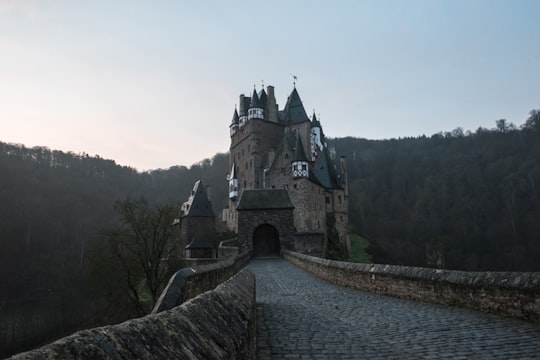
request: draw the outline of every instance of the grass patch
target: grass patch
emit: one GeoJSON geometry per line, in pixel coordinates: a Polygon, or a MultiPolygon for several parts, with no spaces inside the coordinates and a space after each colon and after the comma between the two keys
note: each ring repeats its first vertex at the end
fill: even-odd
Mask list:
{"type": "Polygon", "coordinates": [[[371,263],[371,255],[367,253],[367,249],[370,243],[365,239],[355,234],[350,234],[351,248],[351,252],[350,256],[348,260],[349,262],[364,263],[371,263]]]}

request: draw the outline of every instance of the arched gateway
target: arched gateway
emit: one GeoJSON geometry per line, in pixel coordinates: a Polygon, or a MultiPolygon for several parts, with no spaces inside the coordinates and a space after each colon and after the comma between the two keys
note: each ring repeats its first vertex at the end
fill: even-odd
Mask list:
{"type": "Polygon", "coordinates": [[[262,189],[258,190],[244,190],[241,195],[237,208],[238,214],[238,238],[240,246],[245,249],[251,249],[254,256],[279,256],[281,249],[293,249],[294,236],[295,232],[293,214],[294,207],[290,199],[287,191],[283,189],[262,189]]]}
{"type": "Polygon", "coordinates": [[[274,226],[267,224],[263,224],[256,228],[253,234],[253,256],[257,257],[276,256],[280,256],[280,245],[279,234],[277,230],[274,226]]]}

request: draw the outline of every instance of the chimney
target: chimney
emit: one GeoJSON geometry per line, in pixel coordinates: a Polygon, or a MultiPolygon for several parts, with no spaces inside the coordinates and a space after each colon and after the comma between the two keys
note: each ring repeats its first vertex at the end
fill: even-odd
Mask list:
{"type": "Polygon", "coordinates": [[[278,106],[276,103],[276,101],[274,93],[274,87],[272,86],[267,86],[267,104],[265,110],[266,117],[269,121],[278,123],[278,115],[277,117],[278,110],[278,106]]]}

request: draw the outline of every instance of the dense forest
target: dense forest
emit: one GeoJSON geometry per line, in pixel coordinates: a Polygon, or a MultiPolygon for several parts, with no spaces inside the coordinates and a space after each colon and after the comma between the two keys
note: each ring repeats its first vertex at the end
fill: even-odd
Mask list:
{"type": "MultiPolygon", "coordinates": [[[[84,154],[67,153],[42,147],[27,148],[23,145],[0,143],[0,296],[0,357],[40,341],[58,337],[77,329],[125,319],[129,315],[111,305],[101,281],[94,276],[92,254],[101,239],[101,232],[116,224],[118,216],[114,208],[116,201],[128,198],[144,198],[154,204],[172,204],[186,201],[195,181],[201,177],[212,193],[227,193],[226,173],[228,166],[228,154],[219,154],[188,167],[178,166],[141,173],[132,168],[117,165],[114,161],[84,154]]],[[[226,205],[217,196],[213,204],[217,209],[226,205]]]]}
{"type": "Polygon", "coordinates": [[[540,265],[540,112],[532,110],[529,119],[519,128],[503,120],[498,120],[492,130],[480,128],[474,133],[465,133],[461,128],[427,137],[409,138],[378,141],[352,138],[333,139],[330,144],[340,153],[348,157],[350,223],[354,232],[368,238],[374,262],[426,266],[438,266],[452,269],[475,270],[539,271],[540,265]]]}
{"type": "MultiPolygon", "coordinates": [[[[348,165],[350,221],[351,230],[369,240],[372,257],[375,262],[440,267],[469,270],[505,270],[540,271],[540,112],[532,110],[529,118],[520,128],[503,120],[497,120],[494,128],[465,132],[459,128],[449,132],[414,138],[383,140],[370,140],[355,138],[328,139],[336,154],[346,156],[348,165]]],[[[186,200],[195,181],[200,178],[209,188],[216,215],[227,203],[228,154],[218,154],[189,167],[179,166],[140,173],[133,169],[99,157],[53,150],[43,147],[28,148],[17,144],[0,143],[0,323],[0,356],[78,329],[122,320],[128,316],[107,299],[93,263],[102,232],[119,222],[114,204],[125,198],[143,198],[154,204],[177,204],[186,200]]]]}

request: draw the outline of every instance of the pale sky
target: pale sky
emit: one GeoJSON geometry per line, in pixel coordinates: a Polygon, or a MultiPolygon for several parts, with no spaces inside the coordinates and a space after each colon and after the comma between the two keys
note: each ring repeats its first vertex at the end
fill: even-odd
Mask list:
{"type": "Polygon", "coordinates": [[[479,126],[493,128],[497,119],[504,118],[518,125],[524,123],[531,109],[540,109],[540,0],[445,0],[257,1],[27,0],[0,0],[0,141],[96,155],[143,170],[189,165],[229,149],[229,123],[240,93],[251,94],[254,84],[259,91],[262,85],[273,85],[281,109],[293,87],[292,73],[298,77],[296,86],[309,115],[315,110],[328,137],[352,136],[373,139],[428,135],[461,127],[475,131],[479,126]]]}

